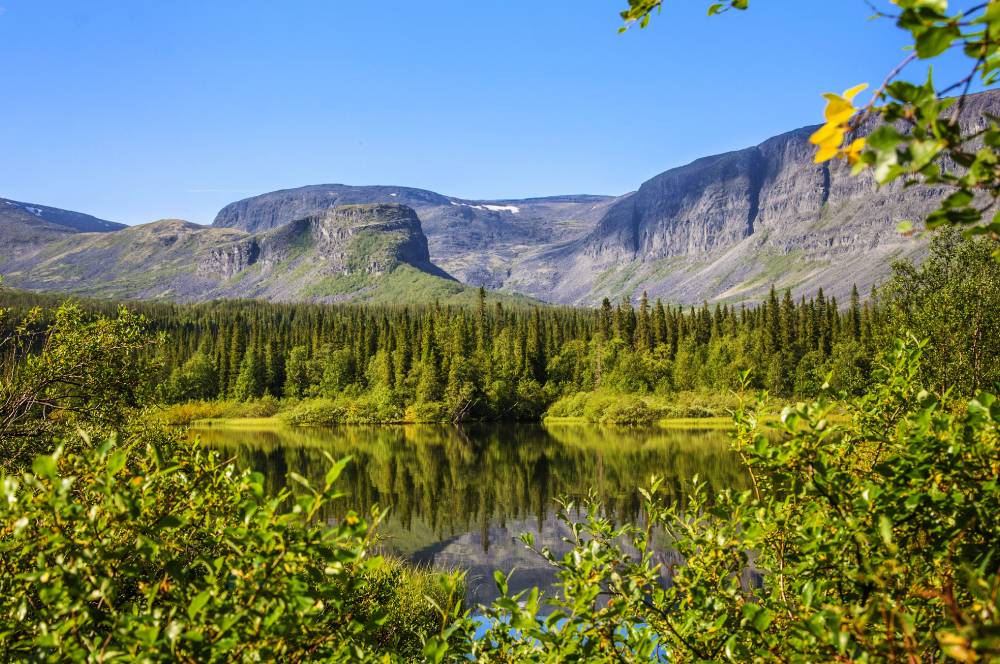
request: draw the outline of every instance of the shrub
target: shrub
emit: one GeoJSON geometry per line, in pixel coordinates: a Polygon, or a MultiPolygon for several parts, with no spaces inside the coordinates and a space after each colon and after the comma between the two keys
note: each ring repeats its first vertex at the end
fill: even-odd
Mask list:
{"type": "Polygon", "coordinates": [[[566,395],[559,398],[551,405],[546,413],[546,416],[557,417],[584,417],[584,410],[590,394],[589,392],[577,392],[570,395],[566,395]]]}
{"type": "Polygon", "coordinates": [[[278,413],[281,408],[281,403],[277,398],[268,395],[255,400],[245,401],[191,401],[186,403],[170,405],[162,410],[161,418],[165,423],[179,425],[188,425],[195,421],[205,419],[271,417],[278,413]]]}
{"type": "Polygon", "coordinates": [[[656,413],[643,400],[636,397],[620,397],[612,402],[603,412],[599,420],[600,424],[621,425],[648,425],[656,419],[656,413]]]}
{"type": "Polygon", "coordinates": [[[380,624],[371,624],[368,628],[372,633],[372,639],[378,646],[378,650],[392,653],[405,659],[418,659],[423,650],[423,637],[442,630],[442,614],[429,609],[434,605],[447,608],[459,606],[465,593],[465,584],[463,575],[445,573],[422,567],[416,567],[397,558],[390,557],[383,560],[381,564],[365,572],[362,583],[358,590],[359,609],[362,614],[377,618],[380,624]]]}
{"type": "Polygon", "coordinates": [[[447,422],[451,421],[452,414],[445,403],[438,401],[425,401],[411,404],[406,408],[404,418],[405,422],[422,423],[434,423],[447,422]]]}
{"type": "MultiPolygon", "coordinates": [[[[302,486],[295,497],[287,489],[275,496],[266,496],[261,474],[238,471],[217,454],[162,434],[117,447],[112,440],[82,454],[63,452],[37,457],[30,473],[3,478],[0,523],[0,648],[9,659],[93,660],[116,657],[179,661],[286,661],[364,659],[418,648],[428,633],[440,629],[440,612],[404,585],[420,578],[419,593],[431,582],[427,574],[405,572],[397,563],[384,571],[382,559],[370,555],[373,529],[353,512],[331,526],[317,517],[340,495],[333,486],[345,462],[333,464],[321,486],[311,487],[304,478],[293,476],[302,486]]],[[[458,602],[460,583],[446,577],[435,599],[446,613],[458,602]]],[[[372,526],[382,517],[373,513],[372,526]]]]}
{"type": "Polygon", "coordinates": [[[721,390],[699,390],[678,392],[663,400],[662,411],[662,417],[677,418],[695,418],[728,417],[732,409],[736,407],[738,401],[732,392],[721,390]]]}
{"type": "MultiPolygon", "coordinates": [[[[734,448],[749,474],[752,489],[738,494],[727,490],[710,498],[696,478],[685,501],[666,506],[659,496],[658,480],[643,492],[646,524],[614,525],[599,502],[590,499],[583,524],[573,522],[581,507],[564,502],[560,518],[567,523],[573,548],[561,558],[545,549],[534,549],[559,570],[558,591],[543,600],[536,589],[510,596],[504,574],[495,575],[502,597],[486,610],[487,634],[474,640],[477,622],[465,620],[462,654],[478,661],[718,661],[943,661],[993,661],[1000,657],[1000,483],[1000,400],[983,393],[956,412],[916,384],[922,345],[899,343],[873,375],[874,387],[863,397],[833,401],[825,397],[784,409],[776,436],[759,430],[762,405],[742,401],[734,415],[734,448]],[[663,567],[661,530],[665,530],[680,564],[663,567]],[[850,418],[831,420],[834,409],[842,409],[850,418]]],[[[444,641],[433,643],[428,650],[448,650],[444,641]]],[[[534,550],[533,537],[524,535],[524,542],[534,550]]]]}
{"type": "Polygon", "coordinates": [[[299,425],[329,425],[344,422],[346,417],[346,410],[343,404],[334,400],[322,398],[314,398],[301,401],[279,415],[280,419],[290,424],[299,425]]]}

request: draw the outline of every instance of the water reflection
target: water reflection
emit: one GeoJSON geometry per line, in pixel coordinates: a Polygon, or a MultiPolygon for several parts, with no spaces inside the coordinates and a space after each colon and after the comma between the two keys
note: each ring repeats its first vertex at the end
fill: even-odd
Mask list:
{"type": "MultiPolygon", "coordinates": [[[[533,532],[537,542],[559,553],[568,548],[560,539],[569,533],[555,518],[555,497],[583,498],[593,489],[616,520],[642,521],[639,491],[653,473],[665,477],[664,490],[672,501],[681,498],[683,481],[698,473],[713,489],[745,487],[745,479],[729,449],[726,432],[718,430],[639,429],[621,430],[582,425],[518,425],[450,427],[429,425],[325,428],[281,428],[207,427],[194,430],[206,444],[227,450],[241,465],[263,471],[272,490],[284,487],[290,470],[320,483],[329,465],[323,451],[335,457],[353,456],[338,485],[348,496],[327,517],[338,518],[350,508],[366,514],[374,504],[391,509],[382,531],[387,549],[417,562],[469,570],[470,601],[489,601],[494,595],[492,571],[516,569],[510,585],[515,589],[551,583],[551,569],[516,540],[520,532],[533,532]]],[[[669,548],[664,547],[664,562],[671,562],[669,548]]]]}

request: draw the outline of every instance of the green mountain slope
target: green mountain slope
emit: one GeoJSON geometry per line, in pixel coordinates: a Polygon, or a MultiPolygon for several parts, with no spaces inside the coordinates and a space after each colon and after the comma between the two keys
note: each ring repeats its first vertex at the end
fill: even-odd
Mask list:
{"type": "MultiPolygon", "coordinates": [[[[11,286],[34,290],[51,290],[98,297],[192,301],[220,298],[262,298],[277,301],[306,301],[337,302],[358,301],[411,303],[438,300],[445,302],[473,302],[477,289],[457,282],[431,262],[420,223],[412,208],[394,204],[340,206],[259,234],[234,229],[202,226],[179,220],[164,220],[107,233],[78,233],[46,242],[12,257],[0,257],[0,272],[11,286]]],[[[528,299],[512,296],[510,301],[528,299]]]]}

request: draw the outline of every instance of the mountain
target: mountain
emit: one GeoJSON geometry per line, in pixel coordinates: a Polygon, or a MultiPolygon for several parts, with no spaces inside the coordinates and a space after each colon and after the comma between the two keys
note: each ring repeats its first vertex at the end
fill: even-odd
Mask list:
{"type": "MultiPolygon", "coordinates": [[[[478,200],[457,198],[421,189],[393,186],[314,185],[264,194],[226,205],[209,227],[172,220],[129,228],[84,215],[0,199],[0,271],[13,286],[123,297],[152,297],[193,300],[221,297],[259,297],[271,299],[417,301],[437,298],[472,301],[475,285],[553,303],[596,305],[603,298],[636,297],[644,291],[673,303],[696,304],[702,301],[757,302],[774,286],[810,295],[820,287],[843,302],[855,284],[863,293],[888,275],[893,259],[921,259],[927,244],[918,237],[904,237],[895,230],[901,220],[919,221],[937,206],[945,191],[927,187],[877,186],[868,174],[854,178],[840,162],[816,165],[808,138],[816,127],[806,127],[773,137],[753,147],[703,158],[657,175],[625,196],[562,196],[517,200],[478,200]]],[[[989,113],[1000,114],[1000,92],[986,92],[967,98],[962,124],[981,129],[989,113]]]]}
{"type": "Polygon", "coordinates": [[[747,149],[705,158],[661,174],[642,184],[637,191],[616,201],[588,235],[540,253],[521,264],[503,288],[567,303],[597,303],[604,297],[632,296],[643,291],[674,302],[695,303],[705,300],[758,301],[772,285],[810,293],[821,287],[837,297],[847,296],[855,282],[864,291],[885,277],[893,258],[920,258],[924,244],[895,231],[901,220],[919,220],[935,208],[942,192],[923,188],[904,189],[898,184],[879,189],[868,175],[853,177],[841,163],[816,165],[808,138],[815,128],[809,127],[784,134],[747,149]]]}
{"type": "Polygon", "coordinates": [[[411,208],[397,204],[339,205],[262,232],[203,226],[180,220],[163,220],[108,233],[84,233],[46,243],[0,266],[12,286],[38,290],[54,290],[104,297],[193,301],[220,298],[261,298],[279,301],[428,301],[436,298],[448,301],[473,301],[476,289],[461,284],[432,263],[418,217],[411,208]]]}
{"type": "Polygon", "coordinates": [[[6,256],[12,256],[30,247],[75,233],[86,232],[111,232],[125,227],[124,225],[104,220],[85,214],[32,203],[26,203],[0,198],[0,259],[6,256]]]}
{"type": "Polygon", "coordinates": [[[426,190],[391,186],[351,186],[339,184],[309,186],[273,192],[235,202],[223,208],[213,222],[213,227],[241,229],[252,232],[276,228],[300,217],[315,214],[333,205],[354,204],[397,203],[409,206],[417,212],[428,239],[430,252],[437,264],[464,283],[494,289],[502,286],[522,261],[556,243],[568,242],[582,237],[593,228],[615,198],[606,196],[562,196],[517,200],[472,200],[450,197],[426,190]]]}
{"type": "MultiPolygon", "coordinates": [[[[844,302],[855,284],[864,293],[887,276],[895,259],[921,260],[927,245],[919,238],[902,236],[896,230],[901,220],[919,221],[936,208],[947,191],[929,187],[905,187],[901,181],[879,188],[869,172],[854,177],[842,162],[813,163],[815,149],[807,140],[817,127],[807,127],[774,137],[750,148],[699,159],[687,165],[666,171],[642,184],[637,191],[615,200],[593,230],[583,237],[547,249],[518,264],[502,289],[564,303],[596,304],[604,297],[636,296],[644,291],[669,301],[693,304],[705,300],[758,303],[772,286],[809,294],[820,288],[844,302]]],[[[988,114],[1000,114],[1000,91],[969,96],[961,122],[973,129],[983,129],[988,114]]],[[[875,129],[871,124],[860,133],[875,129]]]]}

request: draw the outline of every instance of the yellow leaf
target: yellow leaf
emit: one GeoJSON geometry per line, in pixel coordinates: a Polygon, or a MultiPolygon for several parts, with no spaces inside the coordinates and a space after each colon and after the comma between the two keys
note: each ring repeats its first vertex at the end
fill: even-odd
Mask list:
{"type": "Polygon", "coordinates": [[[851,101],[858,94],[864,90],[867,89],[868,85],[867,83],[863,83],[853,87],[849,89],[844,92],[843,96],[846,100],[851,101]]]}
{"type": "Polygon", "coordinates": [[[810,136],[810,142],[821,147],[833,144],[839,148],[844,139],[845,131],[843,127],[836,124],[828,123],[820,128],[810,136]]]}
{"type": "Polygon", "coordinates": [[[818,149],[813,162],[818,164],[827,161],[836,157],[839,151],[839,146],[825,146],[818,149]]]}
{"type": "Polygon", "coordinates": [[[828,98],[828,103],[824,111],[825,118],[828,123],[839,124],[846,122],[853,116],[855,110],[852,104],[848,101],[842,98],[833,95],[828,98]]]}
{"type": "Polygon", "coordinates": [[[849,164],[854,165],[860,160],[860,155],[865,146],[865,138],[858,138],[851,143],[845,151],[845,154],[849,164]]]}

